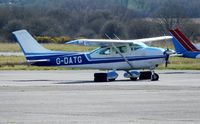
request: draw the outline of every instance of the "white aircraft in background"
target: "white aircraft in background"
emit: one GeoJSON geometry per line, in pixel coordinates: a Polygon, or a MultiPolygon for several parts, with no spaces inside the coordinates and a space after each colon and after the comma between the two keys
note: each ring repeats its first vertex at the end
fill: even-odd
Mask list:
{"type": "Polygon", "coordinates": [[[153,81],[159,80],[159,75],[154,72],[154,69],[159,65],[168,62],[169,55],[171,51],[161,48],[154,47],[150,47],[145,44],[147,42],[166,40],[172,39],[172,36],[166,36],[140,39],[130,40],[96,39],[81,39],[68,42],[68,44],[72,44],[88,46],[98,46],[100,47],[90,52],[82,53],[76,52],[56,51],[52,51],[47,49],[43,47],[25,30],[21,30],[13,32],[26,58],[27,62],[33,65],[38,66],[62,66],[72,68],[98,69],[109,70],[107,73],[94,73],[94,81],[114,81],[118,77],[117,70],[121,70],[125,71],[124,76],[126,78],[130,78],[131,80],[144,79],[150,79],[153,81]],[[145,69],[150,71],[138,71],[145,69]]]}

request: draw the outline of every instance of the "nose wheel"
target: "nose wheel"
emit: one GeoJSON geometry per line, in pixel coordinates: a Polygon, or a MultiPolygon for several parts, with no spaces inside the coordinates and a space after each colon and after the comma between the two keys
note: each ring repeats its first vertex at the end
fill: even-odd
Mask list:
{"type": "Polygon", "coordinates": [[[153,71],[142,71],[144,72],[140,72],[140,75],[139,80],[145,80],[158,81],[159,79],[159,75],[153,71]]]}
{"type": "Polygon", "coordinates": [[[152,70],[150,71],[142,71],[137,74],[137,75],[136,77],[134,71],[125,73],[124,76],[126,78],[130,78],[130,80],[134,81],[141,80],[145,80],[158,81],[159,79],[159,75],[152,70]]]}
{"type": "Polygon", "coordinates": [[[158,81],[159,79],[159,75],[153,71],[152,70],[151,81],[158,81]]]}

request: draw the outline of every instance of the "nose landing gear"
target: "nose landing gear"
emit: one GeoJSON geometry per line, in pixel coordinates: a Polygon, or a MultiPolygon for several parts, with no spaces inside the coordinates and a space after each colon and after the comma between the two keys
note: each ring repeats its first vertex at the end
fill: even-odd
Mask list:
{"type": "Polygon", "coordinates": [[[159,75],[153,71],[151,77],[151,81],[158,81],[159,79],[159,75]]]}
{"type": "Polygon", "coordinates": [[[141,72],[137,71],[129,71],[131,72],[127,71],[126,72],[124,75],[125,78],[130,78],[130,80],[134,81],[141,80],[145,80],[158,81],[159,79],[159,75],[153,71],[139,71],[141,72]]]}
{"type": "Polygon", "coordinates": [[[153,71],[142,71],[144,72],[140,72],[140,75],[139,80],[149,80],[150,79],[152,81],[158,81],[159,79],[159,75],[153,71]]]}

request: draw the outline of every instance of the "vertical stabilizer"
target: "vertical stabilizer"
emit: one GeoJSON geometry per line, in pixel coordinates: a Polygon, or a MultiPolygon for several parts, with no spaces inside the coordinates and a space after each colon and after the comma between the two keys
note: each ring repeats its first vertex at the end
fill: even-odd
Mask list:
{"type": "Polygon", "coordinates": [[[172,40],[177,53],[180,54],[181,54],[188,51],[192,52],[199,51],[192,43],[193,42],[190,42],[188,38],[177,28],[175,29],[170,30],[170,32],[173,37],[173,38],[172,40]]]}
{"type": "Polygon", "coordinates": [[[18,42],[25,55],[35,53],[46,53],[51,51],[47,49],[40,45],[26,30],[18,30],[20,31],[16,31],[12,33],[14,34],[16,39],[18,42]]]}

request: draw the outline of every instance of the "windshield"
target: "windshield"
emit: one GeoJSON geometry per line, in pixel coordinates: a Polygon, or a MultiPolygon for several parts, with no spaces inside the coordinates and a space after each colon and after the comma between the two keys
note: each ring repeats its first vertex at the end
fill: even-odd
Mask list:
{"type": "Polygon", "coordinates": [[[142,42],[134,42],[132,43],[140,46],[143,48],[149,47],[144,43],[142,42]]]}
{"type": "Polygon", "coordinates": [[[147,47],[148,46],[144,44],[140,44],[136,43],[138,44],[134,43],[130,43],[129,46],[131,51],[133,51],[143,48],[147,47]]]}
{"type": "Polygon", "coordinates": [[[143,48],[143,47],[137,44],[129,44],[131,51],[137,50],[138,49],[143,48]]]}

